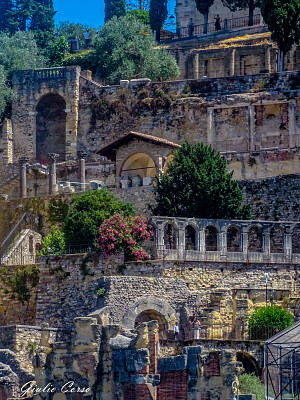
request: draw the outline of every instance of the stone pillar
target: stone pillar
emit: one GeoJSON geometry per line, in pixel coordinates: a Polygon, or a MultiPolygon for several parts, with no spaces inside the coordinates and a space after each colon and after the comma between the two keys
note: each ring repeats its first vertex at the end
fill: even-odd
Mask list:
{"type": "Polygon", "coordinates": [[[196,52],[193,56],[193,79],[199,79],[199,54],[197,53],[196,52]]]}
{"type": "Polygon", "coordinates": [[[199,232],[200,243],[199,244],[199,251],[202,253],[204,253],[206,249],[205,250],[206,245],[205,247],[206,242],[205,227],[203,227],[199,232]]]}
{"type": "Polygon", "coordinates": [[[53,153],[48,153],[48,160],[50,161],[49,168],[49,195],[52,195],[56,193],[57,191],[56,171],[56,161],[59,156],[59,154],[53,153]]]}
{"type": "Polygon", "coordinates": [[[236,48],[232,49],[230,57],[230,76],[234,76],[235,74],[235,61],[236,49],[234,49],[236,48]]]}
{"type": "Polygon", "coordinates": [[[292,255],[292,232],[291,227],[285,227],[284,234],[284,253],[287,259],[290,260],[292,255]]]}
{"type": "Polygon", "coordinates": [[[248,117],[249,135],[249,151],[254,151],[255,149],[255,107],[251,105],[249,106],[248,107],[248,117]]]}
{"type": "Polygon", "coordinates": [[[296,104],[294,100],[293,100],[289,102],[288,107],[288,114],[289,134],[289,147],[291,148],[295,148],[296,145],[295,140],[296,131],[295,126],[295,118],[296,104]]]}
{"type": "Polygon", "coordinates": [[[181,259],[184,259],[185,253],[185,228],[182,223],[180,223],[178,229],[177,242],[178,254],[181,259]]]}
{"type": "Polygon", "coordinates": [[[267,46],[265,49],[265,69],[269,71],[270,74],[271,72],[271,46],[267,46]]]}
{"type": "Polygon", "coordinates": [[[19,157],[20,176],[20,198],[27,198],[27,184],[26,167],[29,160],[27,157],[21,157],[20,159],[19,157]]]}
{"type": "Polygon", "coordinates": [[[262,250],[265,256],[270,256],[270,230],[269,228],[265,228],[262,233],[263,237],[262,250]]]}
{"type": "Polygon", "coordinates": [[[221,253],[221,256],[225,256],[227,253],[227,232],[226,228],[223,228],[220,233],[220,240],[219,249],[221,253]]]}
{"type": "Polygon", "coordinates": [[[249,231],[248,226],[242,226],[241,231],[241,238],[242,242],[241,244],[241,248],[244,255],[247,256],[248,252],[248,237],[249,231]]]}
{"type": "Polygon", "coordinates": [[[215,133],[215,125],[214,108],[208,108],[207,111],[207,144],[212,144],[214,139],[215,133]]]}
{"type": "Polygon", "coordinates": [[[85,191],[85,160],[87,155],[88,154],[83,151],[79,151],[78,153],[79,163],[79,177],[81,185],[81,190],[84,191],[85,191]]]}

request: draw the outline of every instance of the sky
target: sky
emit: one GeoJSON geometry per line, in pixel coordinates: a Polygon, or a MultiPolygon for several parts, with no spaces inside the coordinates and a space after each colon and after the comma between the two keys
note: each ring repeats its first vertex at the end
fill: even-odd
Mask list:
{"type": "MultiPolygon", "coordinates": [[[[87,0],[83,1],[75,0],[54,0],[54,7],[57,12],[55,16],[55,23],[69,20],[70,22],[81,23],[95,26],[97,28],[104,24],[104,0],[87,0]]],[[[174,14],[174,6],[175,0],[169,0],[169,12],[174,14]]]]}

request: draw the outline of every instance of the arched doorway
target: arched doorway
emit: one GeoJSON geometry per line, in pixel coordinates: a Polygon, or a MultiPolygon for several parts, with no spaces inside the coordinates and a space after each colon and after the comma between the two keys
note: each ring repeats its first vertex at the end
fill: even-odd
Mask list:
{"type": "Polygon", "coordinates": [[[156,310],[150,309],[151,310],[146,310],[142,312],[136,317],[135,324],[135,328],[142,323],[151,321],[155,320],[158,322],[159,328],[159,335],[160,339],[167,339],[168,337],[168,324],[164,316],[156,310]]]}
{"type": "Polygon", "coordinates": [[[148,154],[144,153],[136,153],[127,158],[121,170],[120,176],[125,178],[135,176],[139,176],[143,178],[146,177],[150,177],[154,178],[156,174],[156,167],[154,162],[152,158],[148,154]]]}
{"type": "Polygon", "coordinates": [[[37,105],[36,110],[36,159],[40,162],[47,162],[47,153],[58,153],[59,155],[58,161],[65,161],[66,133],[66,102],[60,95],[51,93],[42,98],[37,105]]]}
{"type": "Polygon", "coordinates": [[[260,376],[260,370],[259,365],[255,358],[250,354],[243,351],[240,351],[236,353],[237,362],[238,361],[242,363],[246,373],[248,374],[253,373],[257,376],[260,376]]]}

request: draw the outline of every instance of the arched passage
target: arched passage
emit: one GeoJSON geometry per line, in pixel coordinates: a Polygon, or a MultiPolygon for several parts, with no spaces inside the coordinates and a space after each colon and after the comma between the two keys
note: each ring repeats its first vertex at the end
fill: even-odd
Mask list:
{"type": "Polygon", "coordinates": [[[256,376],[260,376],[260,369],[258,363],[254,357],[250,354],[243,351],[240,351],[236,353],[236,355],[237,361],[241,362],[243,365],[246,374],[247,373],[255,373],[256,376]]]}
{"type": "Polygon", "coordinates": [[[48,153],[59,153],[59,161],[65,161],[66,133],[66,102],[60,95],[51,93],[43,97],[38,103],[36,109],[36,159],[40,162],[46,162],[48,153]]]}
{"type": "Polygon", "coordinates": [[[125,178],[135,176],[146,177],[150,177],[154,178],[156,174],[156,167],[154,162],[152,158],[148,154],[144,153],[135,153],[127,158],[127,159],[124,163],[120,173],[120,176],[125,178]]]}
{"type": "Polygon", "coordinates": [[[234,225],[230,225],[227,231],[227,251],[232,252],[240,252],[241,250],[240,230],[240,228],[234,225]]]}
{"type": "Polygon", "coordinates": [[[251,252],[262,252],[262,229],[260,226],[256,225],[257,226],[252,226],[249,231],[248,238],[248,251],[251,252]]]}
{"type": "Polygon", "coordinates": [[[159,329],[165,329],[165,338],[169,330],[173,328],[173,325],[176,319],[176,314],[174,309],[165,301],[163,301],[153,296],[146,297],[140,298],[129,306],[128,310],[122,319],[122,324],[125,328],[129,329],[133,329],[138,323],[144,322],[152,320],[157,320],[159,324],[159,329]]]}
{"type": "Polygon", "coordinates": [[[135,322],[135,328],[139,325],[144,322],[147,322],[155,320],[158,322],[159,328],[159,337],[162,339],[167,339],[168,337],[168,324],[164,316],[159,312],[155,310],[151,309],[142,312],[136,317],[135,322]]]}
{"type": "Polygon", "coordinates": [[[177,249],[177,231],[175,227],[171,224],[166,224],[164,230],[164,242],[165,248],[170,249],[177,249]]]}
{"type": "Polygon", "coordinates": [[[283,228],[282,228],[278,226],[275,226],[271,228],[270,233],[270,252],[273,253],[283,253],[284,249],[284,233],[283,228]]]}
{"type": "Polygon", "coordinates": [[[196,231],[193,226],[189,225],[185,228],[185,244],[186,250],[195,250],[196,248],[196,231]]]}

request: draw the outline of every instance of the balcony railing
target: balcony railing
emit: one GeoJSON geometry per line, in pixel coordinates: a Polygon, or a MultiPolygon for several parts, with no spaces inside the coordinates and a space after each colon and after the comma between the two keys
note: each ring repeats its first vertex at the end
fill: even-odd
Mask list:
{"type": "MultiPolygon", "coordinates": [[[[249,16],[244,17],[229,19],[224,19],[221,23],[221,30],[216,30],[215,22],[211,22],[206,25],[207,31],[205,34],[205,24],[195,25],[193,32],[187,27],[179,28],[173,31],[169,30],[162,30],[161,35],[161,41],[176,40],[184,38],[198,37],[206,34],[217,33],[215,34],[222,33],[236,29],[249,27],[249,16]]],[[[260,14],[258,14],[253,16],[253,26],[256,26],[262,24],[262,18],[260,14]]]]}
{"type": "Polygon", "coordinates": [[[66,79],[66,68],[62,67],[58,67],[60,68],[51,68],[39,69],[34,71],[36,80],[40,80],[44,81],[49,80],[66,79]]]}

